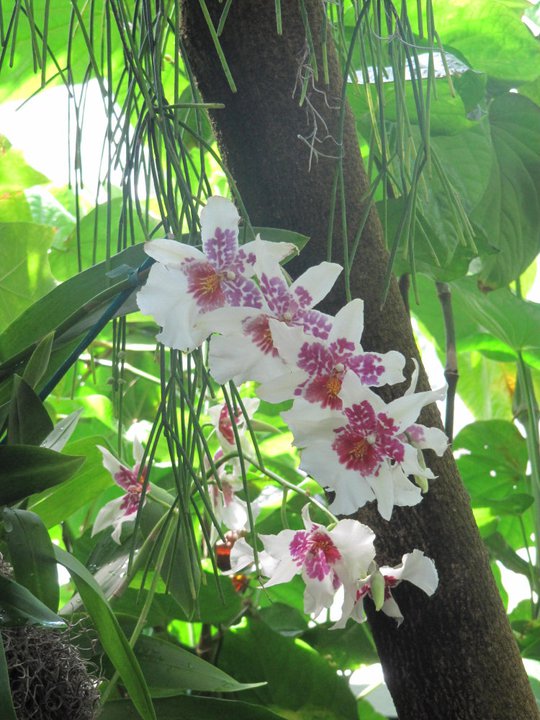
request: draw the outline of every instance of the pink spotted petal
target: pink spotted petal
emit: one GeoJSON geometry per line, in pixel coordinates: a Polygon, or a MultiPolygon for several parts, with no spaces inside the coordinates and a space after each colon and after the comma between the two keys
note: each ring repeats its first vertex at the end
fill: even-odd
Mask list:
{"type": "Polygon", "coordinates": [[[171,239],[156,239],[145,243],[144,248],[145,252],[156,261],[169,268],[180,269],[186,260],[193,261],[206,261],[206,257],[201,251],[194,247],[171,239]]]}
{"type": "Polygon", "coordinates": [[[238,249],[238,226],[240,218],[237,210],[233,203],[221,196],[214,196],[209,198],[206,205],[202,210],[200,215],[201,221],[201,233],[204,253],[210,262],[218,269],[230,266],[234,262],[238,249]]]}
{"type": "Polygon", "coordinates": [[[363,310],[364,306],[363,300],[359,299],[354,299],[348,303],[336,314],[331,332],[329,336],[329,342],[333,342],[340,338],[346,338],[354,344],[359,344],[362,336],[364,324],[364,314],[363,310]]]}
{"type": "Polygon", "coordinates": [[[323,262],[318,265],[310,268],[306,271],[291,285],[290,290],[291,295],[296,298],[302,308],[312,308],[320,302],[331,290],[343,268],[336,263],[323,262]]]}

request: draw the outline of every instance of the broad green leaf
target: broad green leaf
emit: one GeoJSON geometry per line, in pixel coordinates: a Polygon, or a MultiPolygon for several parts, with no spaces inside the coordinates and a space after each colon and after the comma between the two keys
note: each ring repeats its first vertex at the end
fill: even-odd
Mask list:
{"type": "MultiPolygon", "coordinates": [[[[0,360],[4,361],[30,348],[52,330],[64,331],[78,323],[80,334],[92,325],[91,318],[99,314],[100,305],[89,304],[104,291],[110,288],[126,277],[129,268],[136,269],[146,258],[142,244],[128,248],[104,263],[100,263],[58,286],[39,301],[30,307],[0,335],[0,360]],[[118,277],[111,278],[108,274],[126,265],[126,272],[118,277]]],[[[105,307],[112,301],[115,291],[103,306],[105,307]]],[[[62,337],[57,336],[56,341],[62,341],[62,337]]]]}
{"type": "Polygon", "coordinates": [[[20,190],[16,191],[3,191],[0,195],[0,223],[17,222],[32,222],[33,218],[24,191],[20,190]]]}
{"type": "Polygon", "coordinates": [[[387,720],[386,717],[375,711],[369,701],[365,699],[361,699],[358,703],[358,717],[362,720],[387,720]]]}
{"type": "MultiPolygon", "coordinates": [[[[269,709],[251,703],[183,695],[174,697],[154,700],[154,704],[159,720],[226,720],[283,720],[283,715],[277,715],[269,709]]],[[[139,720],[139,716],[129,701],[123,699],[106,703],[100,715],[101,720],[139,720]]]]}
{"type": "Polygon", "coordinates": [[[54,333],[52,331],[43,337],[32,354],[24,370],[23,378],[32,388],[36,387],[46,371],[49,363],[54,337],[54,333]]]}
{"type": "Polygon", "coordinates": [[[29,505],[29,509],[38,514],[44,522],[45,526],[49,528],[68,518],[83,506],[95,500],[106,488],[111,487],[112,481],[111,476],[103,467],[101,454],[95,445],[104,443],[103,438],[94,436],[70,443],[67,447],[68,451],[74,454],[84,456],[87,460],[70,479],[60,485],[48,488],[33,497],[29,505]]]}
{"type": "Polygon", "coordinates": [[[153,696],[161,696],[174,695],[179,691],[189,689],[198,691],[217,692],[239,692],[263,685],[265,682],[243,684],[238,682],[232,677],[215,666],[207,662],[193,653],[175,644],[149,636],[141,635],[138,640],[135,647],[135,653],[143,671],[147,683],[153,696]]]}
{"type": "Polygon", "coordinates": [[[8,443],[23,445],[38,445],[53,430],[53,424],[42,402],[28,383],[22,377],[14,376],[13,391],[9,409],[8,424],[8,443]]]}
{"type": "MultiPolygon", "coordinates": [[[[521,20],[526,5],[519,0],[475,0],[471,3],[452,0],[434,0],[432,4],[435,25],[446,49],[451,48],[460,52],[473,69],[504,80],[519,81],[532,80],[539,76],[540,58],[540,46],[521,20]]],[[[408,3],[407,8],[412,24],[417,22],[415,16],[416,4],[408,3]]]]}
{"type": "Polygon", "coordinates": [[[43,448],[25,445],[0,445],[0,504],[9,504],[25,498],[35,493],[60,484],[73,476],[85,461],[84,457],[65,455],[43,448]]]}
{"type": "Polygon", "coordinates": [[[465,278],[452,284],[452,288],[455,294],[460,296],[471,320],[486,331],[506,344],[515,351],[522,351],[538,350],[540,346],[540,305],[518,298],[506,288],[501,289],[486,293],[479,290],[473,278],[465,278]]]}
{"type": "Polygon", "coordinates": [[[290,606],[279,602],[275,602],[259,610],[259,618],[265,622],[271,629],[283,635],[292,637],[302,635],[306,631],[308,626],[305,614],[296,608],[290,606]]]}
{"type": "Polygon", "coordinates": [[[54,248],[64,241],[67,236],[71,233],[75,225],[76,219],[74,215],[66,209],[64,205],[56,199],[52,192],[45,188],[40,186],[35,187],[25,191],[25,195],[29,208],[33,222],[52,227],[54,232],[54,241],[52,247],[54,248]]]}
{"type": "Polygon", "coordinates": [[[4,527],[11,561],[17,582],[27,588],[33,595],[54,612],[58,610],[59,594],[58,579],[53,546],[48,533],[40,518],[34,513],[25,510],[4,508],[4,527]]]}
{"type": "Polygon", "coordinates": [[[3,639],[0,633],[0,705],[4,714],[4,720],[18,720],[13,706],[8,669],[3,639]]]}
{"type": "Polygon", "coordinates": [[[312,720],[319,717],[329,720],[352,720],[356,718],[356,703],[345,678],[338,676],[335,669],[308,645],[297,639],[287,638],[271,630],[264,622],[249,618],[246,626],[232,628],[225,633],[218,661],[219,666],[231,673],[240,681],[247,682],[263,679],[268,680],[268,685],[248,691],[243,696],[281,713],[303,720],[312,720]]]}
{"type": "MultiPolygon", "coordinates": [[[[14,222],[0,224],[0,332],[12,324],[25,310],[53,288],[55,284],[49,266],[48,251],[52,241],[52,230],[44,226],[31,223],[14,222]]],[[[40,332],[39,340],[46,333],[40,332]]]]}
{"type": "Polygon", "coordinates": [[[156,720],[156,715],[149,692],[139,664],[116,618],[103,594],[101,589],[89,571],[73,556],[59,548],[55,548],[56,560],[69,571],[72,577],[98,633],[102,646],[119,674],[134,704],[143,720],[156,720]]]}
{"type": "Polygon", "coordinates": [[[540,250],[540,108],[525,97],[509,93],[493,100],[489,108],[489,125],[496,159],[484,197],[472,214],[472,220],[483,228],[491,243],[500,250],[498,254],[482,257],[481,282],[491,289],[504,286],[521,275],[534,259],[540,250]]]}
{"type": "Polygon", "coordinates": [[[52,628],[60,628],[65,626],[65,622],[39,600],[25,587],[10,579],[0,576],[0,626],[12,627],[10,626],[39,625],[52,628]]]}
{"type": "Polygon", "coordinates": [[[0,136],[0,194],[9,191],[23,190],[32,186],[49,182],[49,180],[42,174],[35,170],[27,164],[21,151],[14,149],[5,137],[0,136]]]}

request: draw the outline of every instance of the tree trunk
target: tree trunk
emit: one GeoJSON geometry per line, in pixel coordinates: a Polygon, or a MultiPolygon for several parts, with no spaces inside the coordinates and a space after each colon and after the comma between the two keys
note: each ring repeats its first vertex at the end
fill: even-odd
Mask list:
{"type": "MultiPolygon", "coordinates": [[[[352,114],[346,109],[343,145],[338,144],[342,77],[332,44],[328,38],[329,84],[325,86],[321,71],[317,80],[310,78],[305,103],[299,106],[302,78],[309,72],[306,33],[298,2],[283,2],[283,35],[276,34],[275,4],[269,0],[234,0],[220,40],[238,92],[231,92],[198,2],[183,2],[182,38],[204,101],[224,103],[225,109],[211,113],[222,157],[236,182],[253,224],[293,229],[312,237],[307,247],[291,267],[295,274],[327,258],[327,238],[333,185],[339,153],[343,153],[343,190],[347,222],[344,229],[338,203],[333,232],[332,260],[343,262],[343,244],[352,242],[362,217],[363,200],[370,188],[361,159],[352,114]]],[[[539,718],[538,711],[513,637],[451,451],[441,459],[431,456],[426,459],[438,477],[423,501],[415,508],[395,508],[390,522],[383,521],[374,508],[365,508],[356,515],[378,534],[378,560],[382,563],[398,564],[403,553],[419,548],[435,561],[440,577],[439,589],[431,599],[405,582],[395,593],[406,618],[401,627],[382,613],[369,612],[369,620],[390,690],[401,720],[448,719],[498,720],[539,718]]],[[[409,358],[418,356],[410,324],[396,284],[392,284],[386,302],[381,309],[384,276],[387,260],[379,219],[373,210],[366,224],[350,278],[352,295],[365,301],[365,329],[362,341],[364,349],[383,352],[396,348],[409,358]]],[[[323,2],[305,0],[311,34],[317,53],[319,70],[323,67],[320,52],[323,2]]],[[[340,285],[322,309],[334,313],[345,303],[344,285],[340,285]]],[[[424,424],[441,426],[437,410],[433,405],[421,416],[424,424]]],[[[207,1],[215,27],[224,5],[207,1]]],[[[420,384],[427,387],[425,373],[420,384]]]]}

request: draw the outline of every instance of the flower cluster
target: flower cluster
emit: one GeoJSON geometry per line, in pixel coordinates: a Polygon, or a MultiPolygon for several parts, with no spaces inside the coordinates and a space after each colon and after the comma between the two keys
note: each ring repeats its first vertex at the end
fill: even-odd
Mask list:
{"type": "MultiPolygon", "coordinates": [[[[162,328],[157,338],[167,346],[188,352],[210,339],[209,369],[217,383],[257,381],[259,398],[271,403],[291,401],[293,406],[282,414],[301,453],[301,469],[332,494],[331,512],[347,516],[374,500],[383,519],[390,520],[394,506],[413,506],[420,502],[434,475],[424,462],[422,450],[431,449],[441,456],[448,443],[442,431],[416,423],[421,408],[444,397],[444,390],[416,392],[416,370],[404,395],[386,404],[373,389],[404,382],[405,358],[399,352],[369,353],[362,348],[363,304],[359,299],[349,302],[333,317],[315,308],[328,293],[343,269],[335,263],[325,262],[309,269],[291,284],[280,263],[295,252],[294,245],[257,240],[238,245],[239,216],[233,204],[222,197],[211,197],[201,214],[202,250],[171,240],[154,240],[145,245],[146,252],[156,261],[137,299],[140,310],[153,316],[162,328]]],[[[350,617],[363,621],[363,598],[370,596],[377,607],[401,622],[402,618],[391,590],[401,580],[407,580],[432,595],[438,583],[434,563],[418,549],[403,556],[402,565],[396,568],[378,567],[375,562],[374,535],[368,527],[352,519],[336,521],[330,529],[312,522],[306,508],[303,514],[305,529],[259,536],[264,549],[258,552],[259,570],[267,579],[266,586],[288,581],[300,573],[306,585],[305,610],[314,613],[330,606],[339,587],[345,589],[341,625],[350,617]]],[[[225,404],[210,411],[220,448],[214,458],[217,476],[213,480],[213,504],[216,517],[234,532],[254,531],[249,527],[245,503],[235,496],[242,485],[238,462],[233,456],[246,419],[240,414],[233,418],[225,404]]],[[[253,548],[241,537],[232,548],[231,565],[235,573],[253,563],[253,548]]],[[[257,408],[258,400],[245,407],[248,418],[257,408]]]]}

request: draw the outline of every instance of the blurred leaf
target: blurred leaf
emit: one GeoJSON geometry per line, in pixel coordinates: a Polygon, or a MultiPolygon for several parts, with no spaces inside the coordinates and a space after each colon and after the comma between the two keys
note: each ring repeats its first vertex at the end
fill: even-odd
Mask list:
{"type": "Polygon", "coordinates": [[[33,222],[52,227],[54,235],[53,249],[70,234],[74,227],[76,219],[55,197],[50,191],[42,187],[37,186],[33,188],[26,190],[25,195],[31,214],[33,222]]]}
{"type": "Polygon", "coordinates": [[[102,455],[95,445],[104,443],[103,438],[93,436],[72,442],[68,446],[68,450],[74,454],[83,456],[86,460],[85,465],[79,464],[78,469],[68,481],[54,487],[50,487],[32,498],[30,503],[29,508],[40,516],[46,527],[50,528],[68,518],[80,508],[93,501],[106,489],[112,485],[111,475],[103,468],[102,455]]]}
{"type": "Polygon", "coordinates": [[[23,445],[39,445],[44,438],[53,430],[53,424],[42,402],[28,383],[22,378],[16,375],[14,379],[12,398],[10,403],[8,421],[8,443],[23,445]]]}
{"type": "Polygon", "coordinates": [[[60,628],[65,626],[65,622],[39,600],[27,589],[13,580],[0,576],[0,626],[8,627],[30,625],[39,625],[51,628],[60,628]]]}
{"type": "Polygon", "coordinates": [[[32,388],[35,388],[45,373],[49,363],[54,337],[54,332],[51,331],[40,340],[30,358],[24,370],[23,376],[23,380],[27,382],[32,388]]]}
{"type": "MultiPolygon", "coordinates": [[[[491,0],[477,0],[473,3],[457,3],[453,0],[435,0],[432,4],[437,30],[444,42],[445,48],[451,47],[458,50],[475,71],[479,71],[501,79],[516,81],[532,80],[539,76],[540,58],[540,46],[521,20],[525,5],[514,0],[500,0],[495,3],[491,0]]],[[[406,7],[412,24],[417,22],[415,15],[416,7],[414,3],[406,7]]]]}
{"type": "Polygon", "coordinates": [[[306,616],[297,609],[283,603],[275,602],[259,610],[259,618],[269,626],[274,631],[285,636],[298,636],[306,632],[308,626],[306,616]]]}
{"type": "Polygon", "coordinates": [[[153,695],[160,696],[173,695],[184,689],[212,692],[237,692],[264,685],[264,682],[243,684],[238,682],[226,673],[189,651],[175,644],[149,636],[141,635],[138,640],[135,647],[135,653],[144,673],[146,681],[153,695]]]}
{"type": "Polygon", "coordinates": [[[498,254],[482,258],[481,283],[490,288],[503,287],[523,273],[540,251],[540,108],[526,98],[510,93],[493,99],[489,109],[489,122],[496,162],[493,166],[490,181],[483,199],[473,213],[472,219],[483,228],[491,243],[499,249],[498,254]]]}
{"type": "Polygon", "coordinates": [[[84,457],[65,455],[43,448],[25,445],[0,445],[0,504],[8,504],[25,498],[32,494],[57,485],[72,477],[85,461],[84,457]]]}
{"type": "Polygon", "coordinates": [[[27,164],[21,151],[14,149],[6,138],[0,135],[0,194],[6,191],[23,190],[32,186],[50,182],[47,178],[27,164]]]}
{"type": "MultiPolygon", "coordinates": [[[[25,310],[53,288],[55,284],[49,266],[48,251],[52,241],[52,230],[44,226],[31,223],[14,222],[0,224],[0,331],[4,330],[17,319],[17,324],[21,326],[18,318],[25,310]]],[[[19,326],[19,332],[24,332],[23,328],[19,326]]],[[[39,339],[44,335],[41,331],[39,339]]]]}
{"type": "MultiPolygon", "coordinates": [[[[275,714],[268,709],[261,706],[243,702],[180,695],[175,697],[155,700],[154,704],[159,720],[215,720],[219,717],[219,720],[282,720],[283,716],[275,714]]],[[[101,720],[139,720],[138,715],[129,701],[121,700],[106,703],[100,715],[101,720]]]]}
{"type": "Polygon", "coordinates": [[[310,645],[331,663],[342,670],[355,669],[360,665],[379,662],[378,656],[370,630],[366,623],[362,624],[350,621],[344,629],[331,629],[331,623],[327,623],[311,628],[302,634],[302,639],[310,645]]]}
{"type": "Polygon", "coordinates": [[[345,678],[339,676],[318,653],[301,641],[285,637],[274,632],[265,623],[249,618],[246,626],[233,628],[225,633],[219,659],[219,666],[232,673],[241,681],[248,682],[262,678],[269,680],[267,686],[247,691],[245,697],[280,712],[292,714],[299,720],[312,720],[319,717],[328,720],[353,720],[356,716],[356,703],[345,678]]]}
{"type": "Polygon", "coordinates": [[[4,720],[18,720],[13,705],[7,664],[2,635],[0,633],[0,706],[4,714],[4,720]]]}
{"type": "Polygon", "coordinates": [[[19,509],[4,508],[4,526],[11,561],[17,582],[24,586],[39,600],[54,612],[58,611],[59,591],[56,563],[52,542],[47,531],[40,518],[34,513],[19,509]]]}
{"type": "Polygon", "coordinates": [[[98,585],[89,571],[73,556],[59,548],[55,548],[57,561],[68,570],[83,600],[85,607],[93,622],[98,633],[101,644],[120,676],[134,704],[143,720],[156,720],[156,716],[147,685],[138,662],[116,618],[98,585]]]}

